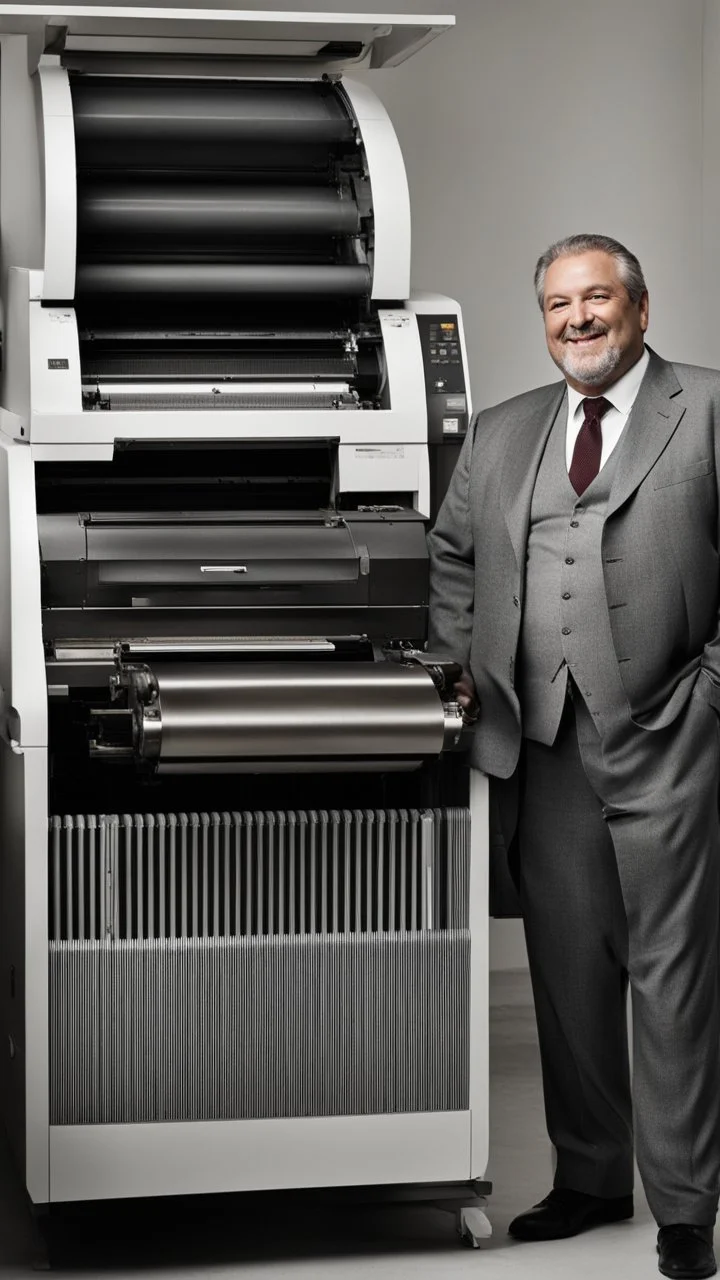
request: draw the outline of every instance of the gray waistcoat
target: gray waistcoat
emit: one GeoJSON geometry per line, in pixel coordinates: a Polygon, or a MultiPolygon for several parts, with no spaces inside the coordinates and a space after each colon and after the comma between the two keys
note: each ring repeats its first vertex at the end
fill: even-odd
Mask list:
{"type": "Polygon", "coordinates": [[[524,736],[549,745],[554,741],[564,706],[568,668],[602,734],[608,718],[627,713],[627,703],[622,687],[610,629],[601,558],[602,529],[619,451],[618,443],[601,471],[579,499],[568,478],[565,456],[566,414],[561,410],[550,433],[533,492],[527,550],[526,581],[517,688],[522,710],[524,736]]]}

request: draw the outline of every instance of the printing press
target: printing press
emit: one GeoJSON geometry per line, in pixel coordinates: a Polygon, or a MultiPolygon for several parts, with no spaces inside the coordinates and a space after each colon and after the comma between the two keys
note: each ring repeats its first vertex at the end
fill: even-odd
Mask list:
{"type": "Polygon", "coordinates": [[[0,230],[2,238],[3,364],[0,422],[0,945],[4,1119],[33,1207],[123,1197],[328,1187],[384,1188],[458,1207],[460,1233],[475,1246],[490,1230],[487,1218],[487,780],[469,770],[453,655],[427,653],[428,564],[425,538],[467,431],[471,408],[461,311],[450,298],[411,294],[409,195],[399,146],[386,111],[367,84],[345,72],[398,64],[453,24],[452,18],[0,6],[0,230]]]}

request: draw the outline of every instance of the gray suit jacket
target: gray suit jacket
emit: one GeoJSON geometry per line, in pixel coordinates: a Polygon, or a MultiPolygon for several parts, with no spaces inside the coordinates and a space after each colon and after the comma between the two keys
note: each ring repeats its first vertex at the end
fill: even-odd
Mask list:
{"type": "MultiPolygon", "coordinates": [[[[650,731],[669,725],[689,697],[701,666],[705,668],[707,697],[720,710],[719,558],[720,372],[665,362],[653,353],[623,437],[605,523],[602,546],[605,592],[616,656],[633,720],[650,731]]],[[[514,677],[522,610],[526,549],[532,493],[545,442],[567,395],[564,381],[523,394],[475,416],[429,542],[431,564],[430,649],[451,654],[472,674],[482,706],[472,749],[472,764],[497,778],[509,778],[517,765],[521,741],[521,714],[514,677]]]]}

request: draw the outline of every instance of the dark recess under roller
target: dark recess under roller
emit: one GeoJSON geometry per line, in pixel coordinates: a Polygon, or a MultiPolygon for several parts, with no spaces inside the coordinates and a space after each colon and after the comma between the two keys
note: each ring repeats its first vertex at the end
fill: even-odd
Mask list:
{"type": "Polygon", "coordinates": [[[356,361],[346,353],[337,353],[331,348],[309,355],[279,351],[264,352],[258,355],[234,348],[226,349],[216,346],[200,352],[166,343],[157,351],[149,351],[140,346],[141,354],[137,354],[137,344],[126,342],[123,349],[120,343],[108,349],[102,342],[93,341],[89,345],[85,374],[90,378],[115,382],[128,381],[175,381],[204,379],[244,381],[272,380],[280,384],[284,381],[311,380],[348,380],[357,376],[356,361]]]}
{"type": "MultiPolygon", "coordinates": [[[[144,296],[141,309],[143,323],[138,331],[131,322],[139,310],[134,294],[113,296],[113,316],[115,323],[110,332],[94,327],[92,313],[94,306],[104,309],[103,297],[89,298],[80,311],[81,322],[80,339],[83,389],[97,398],[100,384],[125,384],[129,391],[134,384],[207,382],[209,392],[219,383],[273,382],[279,394],[288,382],[349,383],[362,401],[372,402],[382,382],[381,346],[376,335],[361,328],[356,329],[356,348],[348,349],[348,328],[305,331],[302,326],[312,308],[333,313],[339,302],[333,298],[282,299],[283,318],[292,319],[299,306],[298,329],[290,333],[235,331],[217,332],[228,306],[236,313],[239,309],[237,297],[193,297],[193,332],[167,326],[167,317],[156,310],[152,300],[144,296]],[[211,316],[203,315],[209,305],[211,316]]],[[[253,299],[249,304],[256,320],[273,319],[264,312],[277,309],[277,303],[253,299]]],[[[349,300],[342,298],[339,304],[346,308],[349,300]]],[[[317,384],[313,391],[317,408],[317,384]]],[[[295,398],[292,407],[301,407],[295,398]]]]}

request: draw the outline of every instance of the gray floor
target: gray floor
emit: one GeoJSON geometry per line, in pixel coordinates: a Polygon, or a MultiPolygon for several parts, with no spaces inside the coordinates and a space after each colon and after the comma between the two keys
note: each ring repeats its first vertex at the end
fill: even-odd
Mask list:
{"type": "MultiPolygon", "coordinates": [[[[138,1279],[176,1273],[183,1277],[239,1275],[244,1280],[310,1279],[349,1280],[372,1275],[376,1280],[458,1277],[551,1278],[639,1280],[656,1276],[655,1229],[641,1190],[637,1194],[634,1221],[598,1229],[571,1240],[540,1245],[514,1244],[505,1233],[510,1218],[545,1194],[552,1182],[550,1152],[543,1124],[537,1046],[527,984],[523,975],[499,975],[493,983],[491,1034],[491,1163],[488,1173],[495,1185],[489,1211],[495,1234],[478,1252],[462,1247],[454,1233],[454,1218],[438,1209],[300,1204],[291,1197],[276,1197],[242,1208],[227,1201],[122,1206],[110,1213],[99,1211],[69,1222],[59,1237],[54,1266],[64,1274],[90,1276],[105,1271],[138,1279]]],[[[24,1209],[4,1154],[0,1159],[0,1279],[26,1273],[32,1261],[32,1243],[24,1209]]]]}

